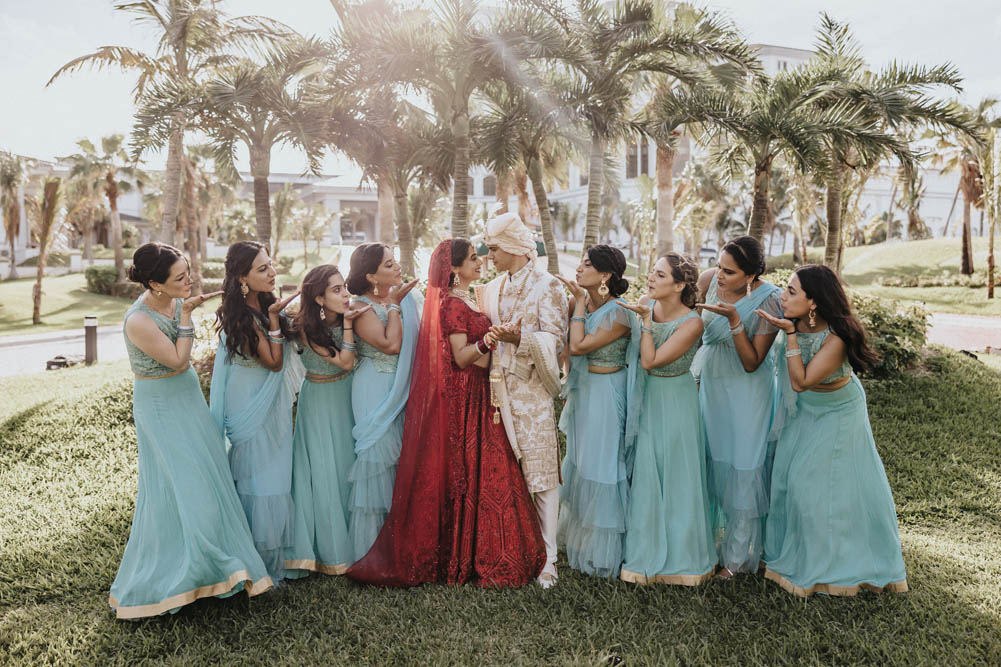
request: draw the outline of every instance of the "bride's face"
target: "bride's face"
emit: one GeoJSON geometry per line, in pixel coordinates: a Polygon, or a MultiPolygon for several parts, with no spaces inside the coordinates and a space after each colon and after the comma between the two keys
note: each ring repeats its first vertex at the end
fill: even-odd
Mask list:
{"type": "Polygon", "coordinates": [[[480,279],[483,262],[476,253],[475,245],[470,244],[466,257],[461,265],[457,267],[453,267],[453,272],[459,280],[470,283],[480,279]]]}

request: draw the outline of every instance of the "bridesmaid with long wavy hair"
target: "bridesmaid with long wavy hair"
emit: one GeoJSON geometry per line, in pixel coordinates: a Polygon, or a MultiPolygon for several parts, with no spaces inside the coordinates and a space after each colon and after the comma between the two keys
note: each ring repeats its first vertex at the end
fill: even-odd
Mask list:
{"type": "Polygon", "coordinates": [[[293,329],[301,349],[301,357],[306,373],[298,398],[293,445],[292,495],[294,503],[294,546],[285,553],[289,579],[315,572],[331,575],[341,575],[355,559],[348,534],[350,490],[348,475],[355,461],[354,444],[351,434],[354,422],[351,406],[351,381],[356,358],[353,326],[355,319],[370,306],[352,310],[344,279],[336,266],[326,264],[311,269],[304,278],[299,309],[293,321],[293,329]]]}
{"type": "Polygon", "coordinates": [[[415,298],[410,293],[417,281],[403,285],[399,266],[390,247],[377,243],[361,244],[352,254],[347,284],[348,291],[355,296],[352,308],[370,307],[355,322],[358,362],[352,384],[352,402],[355,425],[353,432],[356,460],[349,477],[352,484],[350,534],[354,554],[359,557],[367,552],[374,542],[391,507],[396,470],[401,448],[404,420],[420,314],[415,298]]]}
{"type": "Polygon", "coordinates": [[[180,607],[205,596],[227,597],[245,589],[251,596],[266,591],[273,585],[256,550],[228,470],[224,441],[210,415],[196,375],[189,363],[194,335],[192,312],[217,293],[192,296],[188,262],[179,250],[163,243],[148,243],[136,250],[128,277],[146,289],[126,313],[123,332],[133,374],[133,410],[138,449],[138,490],[130,535],[108,600],[120,619],[136,619],[177,611],[180,607]]]}
{"type": "Polygon", "coordinates": [[[855,595],[860,589],[899,592],[908,591],[892,493],[870,427],[865,392],[855,373],[872,368],[879,358],[867,344],[865,331],[853,312],[837,275],[825,266],[808,265],[797,269],[782,296],[784,319],[763,311],[758,314],[782,330],[786,338],[780,368],[782,428],[775,450],[765,544],[766,577],[796,595],[855,595]]]}
{"type": "Polygon", "coordinates": [[[231,444],[229,455],[232,474],[258,550],[276,584],[284,578],[284,550],[292,545],[292,406],[299,377],[286,371],[292,346],[285,344],[291,334],[289,321],[281,312],[297,294],[279,301],[274,295],[276,274],[266,247],[258,242],[240,241],[230,246],[226,257],[222,304],[216,314],[220,340],[216,353],[210,396],[210,410],[231,444]]]}

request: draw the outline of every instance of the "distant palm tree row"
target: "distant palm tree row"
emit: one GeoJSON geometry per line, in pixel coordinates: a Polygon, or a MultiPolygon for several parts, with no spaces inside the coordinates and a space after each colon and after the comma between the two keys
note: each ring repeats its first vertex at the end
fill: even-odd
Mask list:
{"type": "MultiPolygon", "coordinates": [[[[279,143],[298,147],[315,173],[328,150],[355,160],[378,193],[377,227],[386,242],[398,237],[404,272],[414,273],[414,248],[426,226],[427,202],[451,192],[450,234],[470,235],[470,165],[483,164],[496,175],[499,202],[516,193],[526,210],[534,199],[552,272],[558,270],[555,225],[572,234],[569,211],[552,216],[547,196],[555,181],[565,182],[569,163],[580,164],[588,179],[583,244],[596,244],[616,198],[616,158],[624,142],[651,141],[656,149],[654,227],[647,236],[652,253],[674,248],[676,228],[695,249],[711,220],[722,216],[719,192],[746,193],[749,203],[745,231],[760,240],[777,229],[779,208],[789,209],[797,257],[803,259],[808,223],[822,191],[824,263],[840,271],[844,247],[855,239],[857,198],[868,179],[883,166],[897,173],[911,229],[921,228],[919,167],[936,140],[939,166],[959,170],[963,199],[963,270],[973,272],[969,207],[986,210],[993,234],[1000,189],[994,181],[992,100],[971,109],[939,96],[960,93],[961,75],[951,64],[925,66],[897,63],[870,70],[848,26],[823,14],[816,36],[815,57],[802,67],[768,76],[733,22],[712,11],[652,0],[578,1],[520,0],[488,12],[475,0],[439,0],[432,6],[387,0],[331,0],[338,26],[328,38],[306,37],[267,17],[228,17],[215,0],[122,1],[114,6],[160,36],[154,53],[109,46],[66,63],[50,80],[86,67],[119,68],[136,73],[136,113],[128,161],[112,139],[99,151],[85,142],[71,159],[73,174],[108,199],[121,272],[115,197],[125,182],[144,178],[135,165],[149,151],[167,147],[167,164],[157,205],[164,237],[197,250],[199,206],[222,196],[195,173],[213,173],[219,183],[235,183],[237,146],[250,153],[256,239],[269,243],[274,235],[269,183],[271,152],[279,143]],[[673,162],[683,134],[697,144],[697,153],[676,185],[673,162]],[[207,136],[208,147],[185,147],[186,138],[207,136]]],[[[11,206],[7,181],[20,179],[0,169],[3,206],[11,206]]],[[[885,221],[889,235],[893,203],[885,221]]]]}

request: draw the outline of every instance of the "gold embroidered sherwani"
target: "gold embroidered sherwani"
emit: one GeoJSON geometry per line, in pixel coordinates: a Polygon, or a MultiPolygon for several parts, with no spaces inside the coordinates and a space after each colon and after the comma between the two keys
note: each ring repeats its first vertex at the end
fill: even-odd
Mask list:
{"type": "Polygon", "coordinates": [[[568,305],[562,286],[554,276],[537,268],[534,259],[512,275],[504,273],[478,291],[482,310],[497,325],[512,323],[521,318],[521,342],[517,347],[508,343],[500,343],[492,359],[491,373],[502,372],[505,393],[501,412],[511,445],[519,459],[530,492],[535,493],[557,488],[560,482],[557,430],[553,400],[559,393],[558,359],[566,340],[568,305]]]}

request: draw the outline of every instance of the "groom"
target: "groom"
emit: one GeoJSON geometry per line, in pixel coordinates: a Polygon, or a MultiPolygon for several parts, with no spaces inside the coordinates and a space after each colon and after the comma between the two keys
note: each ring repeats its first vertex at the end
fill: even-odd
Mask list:
{"type": "Polygon", "coordinates": [[[544,589],[556,584],[558,490],[560,475],[557,430],[553,399],[560,394],[558,359],[566,340],[568,305],[562,286],[554,276],[536,268],[536,243],[516,213],[505,213],[488,221],[484,241],[489,250],[488,258],[501,274],[477,292],[482,312],[490,317],[499,345],[492,358],[490,378],[493,404],[498,407],[511,445],[519,461],[538,513],[547,553],[547,562],[537,581],[544,589]]]}

